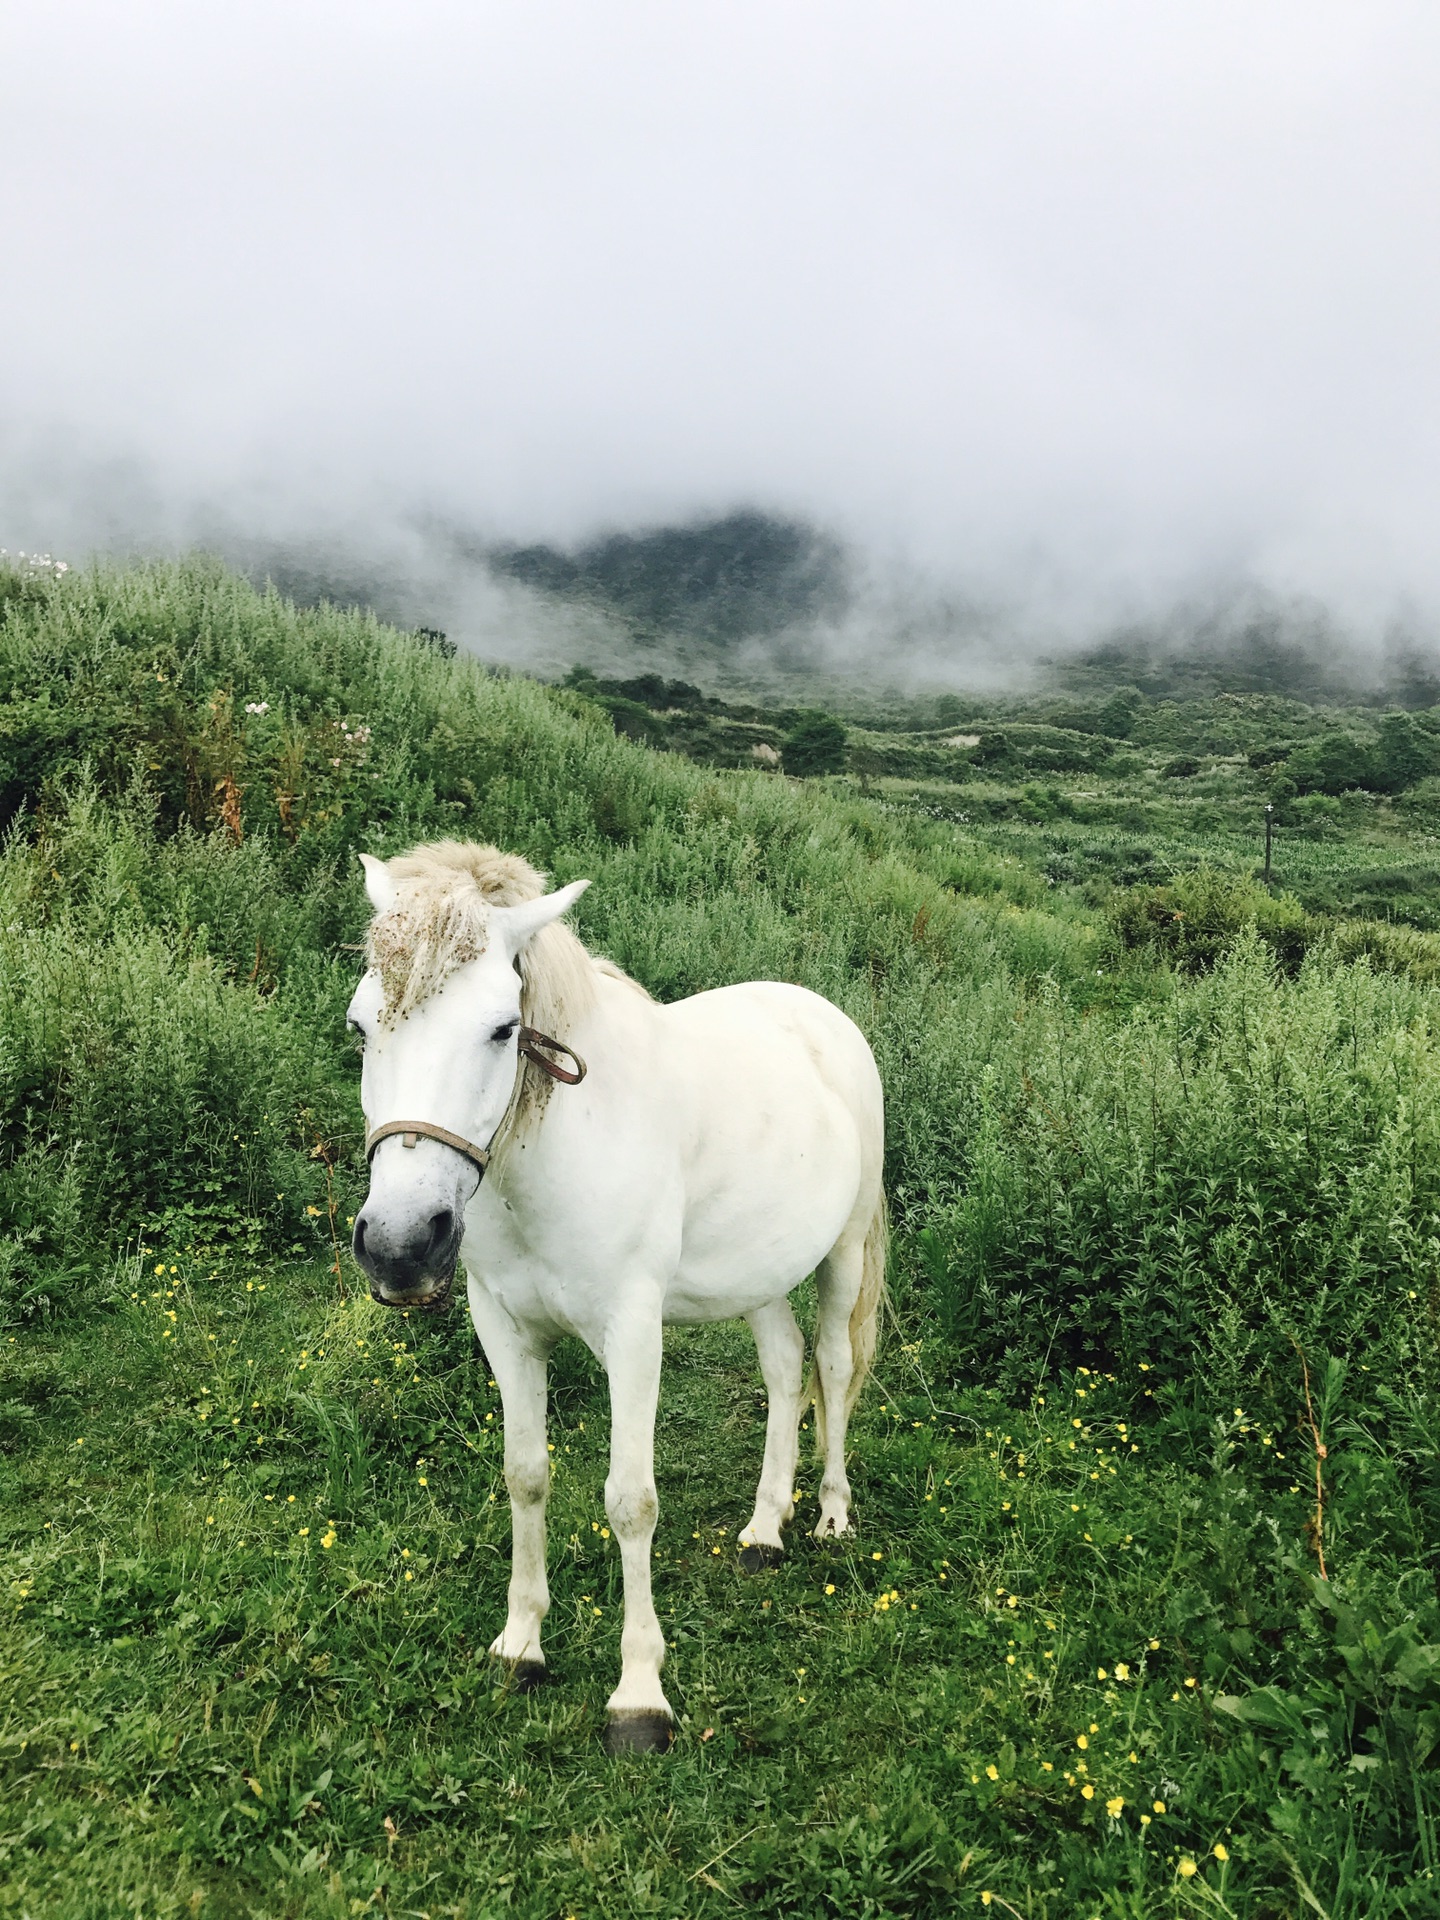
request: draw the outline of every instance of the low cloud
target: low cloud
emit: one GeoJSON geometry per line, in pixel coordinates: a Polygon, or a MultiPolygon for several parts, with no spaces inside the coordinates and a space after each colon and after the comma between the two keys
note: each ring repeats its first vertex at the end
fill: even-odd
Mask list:
{"type": "Polygon", "coordinates": [[[453,626],[482,652],[541,664],[626,637],[585,595],[539,592],[490,560],[517,547],[573,556],[612,535],[711,524],[742,510],[813,530],[846,554],[847,601],[771,621],[770,656],[942,678],[983,676],[1123,630],[1308,620],[1373,660],[1428,636],[1439,602],[1440,259],[1433,246],[1433,181],[1440,176],[1440,15],[1399,2],[1156,10],[1131,0],[1101,12],[1048,0],[1020,14],[915,1],[877,17],[858,3],[579,6],[258,4],[226,14],[153,0],[117,12],[92,0],[58,0],[10,21],[0,92],[0,151],[12,180],[0,397],[0,544],[82,552],[208,544],[316,588],[326,576],[405,616],[453,626]]]}

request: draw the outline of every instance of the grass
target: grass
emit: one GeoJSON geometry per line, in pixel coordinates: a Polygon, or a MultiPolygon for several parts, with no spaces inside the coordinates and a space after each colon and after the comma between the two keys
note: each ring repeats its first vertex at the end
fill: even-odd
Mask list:
{"type": "MultiPolygon", "coordinates": [[[[619,1557],[604,1534],[605,1392],[585,1355],[567,1351],[558,1372],[553,1426],[551,1684],[531,1697],[510,1696],[482,1650],[503,1612],[507,1538],[497,1402],[462,1324],[400,1321],[336,1291],[315,1265],[227,1274],[145,1256],[118,1267],[102,1325],[27,1336],[12,1382],[31,1434],[14,1499],[32,1519],[12,1568],[6,1753],[18,1781],[3,1866],[10,1911],[77,1913],[700,1913],[741,1903],[777,1913],[948,1913],[991,1892],[1029,1913],[1069,1914],[1081,1889],[1122,1913],[1205,1912],[1208,1888],[1236,1911],[1285,1911],[1284,1860],[1223,1720],[1234,1638],[1327,1631],[1305,1544],[1314,1468],[1301,1441],[1233,1412],[1204,1431],[1128,1411],[1148,1389],[1079,1369],[1021,1405],[978,1389],[935,1405],[923,1347],[896,1343],[856,1423],[857,1539],[834,1549],[803,1538],[778,1575],[741,1575],[733,1544],[758,1467],[763,1411],[745,1335],[731,1327],[671,1336],[661,1417],[655,1571],[681,1733],[668,1761],[605,1760],[599,1738],[620,1621],[619,1557]]],[[[1336,1579],[1361,1580],[1375,1561],[1375,1508],[1407,1505],[1384,1449],[1350,1435],[1343,1473],[1364,1475],[1366,1502],[1326,1529],[1336,1579]]],[[[1277,1784],[1303,1860],[1321,1809],[1342,1861],[1362,1811],[1320,1739],[1317,1782],[1277,1784]]],[[[1361,1869],[1354,1912],[1406,1911],[1361,1869]]],[[[798,1524],[813,1516],[814,1470],[807,1461],[798,1524]]]]}
{"type": "Polygon", "coordinates": [[[14,812],[0,861],[0,1520],[8,1601],[0,1636],[0,1915],[437,1915],[951,1915],[1415,1916],[1437,1911],[1440,1463],[1434,1392],[1440,1309],[1440,1032],[1430,936],[1272,904],[1217,837],[1208,856],[1098,883],[1128,829],[1080,817],[1028,820],[1021,776],[980,820],[896,787],[716,772],[623,740],[584,695],[496,677],[358,616],[296,610],[202,565],[63,578],[0,574],[0,783],[14,812]],[[660,1416],[656,1585],[680,1734],[668,1758],[606,1760],[598,1738],[618,1659],[620,1568],[602,1514],[608,1411],[599,1370],[571,1344],[552,1371],[551,1685],[515,1696],[483,1652],[502,1618],[508,1547],[496,1399],[464,1318],[399,1320],[352,1296],[331,1247],[363,1186],[353,1068],[341,1022],[364,907],[352,855],[457,830],[517,847],[563,880],[590,873],[581,930],[665,998],[749,975],[801,979],[844,1004],[872,1037],[888,1085],[895,1319],[853,1428],[858,1534],[840,1547],[809,1542],[817,1472],[805,1454],[793,1551],[778,1573],[744,1577],[735,1554],[762,1452],[763,1400],[748,1334],[733,1326],[671,1335],[660,1416]],[[1086,874],[1047,872],[1061,830],[1086,874]]]}

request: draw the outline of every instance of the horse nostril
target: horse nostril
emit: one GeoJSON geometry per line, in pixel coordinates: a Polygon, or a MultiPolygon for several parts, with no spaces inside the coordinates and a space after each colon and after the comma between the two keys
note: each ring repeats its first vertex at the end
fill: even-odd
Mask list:
{"type": "Polygon", "coordinates": [[[447,1244],[453,1231],[454,1217],[450,1210],[441,1210],[432,1219],[427,1254],[439,1253],[447,1244]]]}
{"type": "Polygon", "coordinates": [[[365,1223],[363,1214],[355,1220],[352,1245],[355,1257],[359,1260],[363,1259],[365,1250],[365,1223]]]}

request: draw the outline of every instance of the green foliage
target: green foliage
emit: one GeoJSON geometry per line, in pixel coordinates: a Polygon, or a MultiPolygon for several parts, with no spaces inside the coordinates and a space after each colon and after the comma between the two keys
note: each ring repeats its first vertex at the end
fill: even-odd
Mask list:
{"type": "Polygon", "coordinates": [[[1396,794],[1440,771],[1440,739],[1406,714],[1391,714],[1380,721],[1377,740],[1368,745],[1348,733],[1332,732],[1291,752],[1284,764],[1286,775],[1300,793],[1340,794],[1350,789],[1368,789],[1377,793],[1396,794]]]}
{"type": "Polygon", "coordinates": [[[1277,978],[1253,934],[1212,974],[1185,992],[1137,1008],[1119,1030],[1038,1017],[992,1042],[965,1129],[968,1157],[963,1196],[922,1235],[930,1301],[969,1377],[1035,1378],[1056,1355],[1154,1371],[1213,1408],[1239,1393],[1278,1420],[1294,1383],[1293,1338],[1311,1351],[1382,1353],[1415,1369],[1425,1344],[1414,1298],[1434,1287],[1440,1213],[1440,1056],[1423,1021],[1421,989],[1314,959],[1293,984],[1277,978]]]}
{"type": "Polygon", "coordinates": [[[783,763],[786,771],[798,777],[820,776],[841,771],[845,762],[846,732],[842,723],[832,715],[815,713],[802,716],[785,736],[782,746],[783,763]]]}
{"type": "Polygon", "coordinates": [[[1108,920],[1120,951],[1163,957],[1190,974],[1206,971],[1232,950],[1244,930],[1253,929],[1280,964],[1293,973],[1320,930],[1291,896],[1273,894],[1249,879],[1201,866],[1165,885],[1135,886],[1116,890],[1108,902],[1108,920]]]}

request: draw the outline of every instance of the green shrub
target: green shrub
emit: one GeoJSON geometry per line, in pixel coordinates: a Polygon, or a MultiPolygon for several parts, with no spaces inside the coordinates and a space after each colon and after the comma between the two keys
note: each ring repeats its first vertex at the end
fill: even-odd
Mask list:
{"type": "Polygon", "coordinates": [[[782,762],[786,772],[799,777],[814,777],[842,771],[845,763],[846,732],[842,722],[830,715],[816,713],[803,716],[785,735],[782,746],[782,762]]]}
{"type": "Polygon", "coordinates": [[[102,1258],[114,1239],[166,1214],[184,1215],[206,1240],[235,1240],[257,1221],[293,1238],[324,1188],[311,1154],[317,1138],[348,1134],[352,1149],[360,1137],[351,1093],[341,1088],[321,1034],[253,986],[229,983],[206,952],[147,927],[124,926],[101,944],[61,911],[40,927],[0,932],[0,1234],[71,1263],[102,1258]]]}
{"type": "Polygon", "coordinates": [[[1141,952],[1167,960],[1188,975],[1207,971],[1229,953],[1243,933],[1252,929],[1286,970],[1295,971],[1320,929],[1289,895],[1272,895],[1262,885],[1203,865],[1163,885],[1133,886],[1114,892],[1108,904],[1108,923],[1121,952],[1141,952]]]}
{"type": "Polygon", "coordinates": [[[1436,1285],[1440,1232],[1440,1049],[1423,1017],[1425,990],[1318,957],[1292,982],[1276,976],[1266,947],[1250,932],[1212,974],[1160,1004],[1139,1005],[1121,1025],[1064,1019],[1053,998],[1010,1037],[997,1033],[969,1095],[964,1189],[946,1218],[926,1231],[924,1256],[938,1316],[970,1369],[1033,1379],[1059,1356],[1185,1382],[1205,1401],[1295,1390],[1291,1339],[1339,1355],[1410,1352],[1428,1339],[1414,1291],[1436,1285]]]}
{"type": "Polygon", "coordinates": [[[1285,763],[1285,772],[1302,793],[1318,792],[1335,796],[1353,788],[1397,795],[1440,771],[1440,740],[1408,714],[1389,714],[1380,721],[1377,740],[1368,745],[1345,733],[1333,732],[1293,750],[1285,763]]]}

